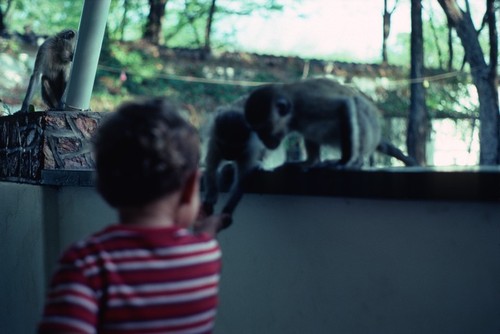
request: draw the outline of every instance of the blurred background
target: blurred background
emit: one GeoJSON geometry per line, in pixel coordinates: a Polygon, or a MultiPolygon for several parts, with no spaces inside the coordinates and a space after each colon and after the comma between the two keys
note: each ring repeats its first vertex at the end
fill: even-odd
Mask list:
{"type": "MultiPolygon", "coordinates": [[[[481,138],[481,104],[473,72],[484,64],[491,75],[497,71],[495,52],[498,1],[378,0],[258,0],[254,1],[234,0],[112,0],[91,103],[92,111],[104,112],[113,110],[120,102],[139,96],[166,96],[180,102],[193,124],[201,128],[216,107],[231,102],[261,83],[284,82],[320,76],[326,76],[356,87],[373,99],[382,110],[384,135],[405,151],[412,145],[423,151],[419,160],[431,166],[492,164],[481,158],[481,147],[498,145],[498,138],[481,138]],[[479,64],[472,64],[467,45],[449,18],[454,8],[446,8],[445,2],[453,4],[474,29],[482,58],[479,64]],[[408,132],[417,131],[416,143],[407,143],[408,132]],[[423,99],[412,99],[413,89],[424,91],[423,99]],[[424,116],[415,125],[411,118],[416,115],[424,116]],[[421,23],[420,28],[415,26],[419,16],[421,23]]],[[[24,96],[38,47],[46,37],[66,28],[78,29],[83,1],[63,0],[0,0],[0,115],[9,115],[18,110],[24,96]]],[[[38,92],[33,103],[38,111],[45,109],[38,92]]],[[[498,90],[495,76],[496,108],[498,113],[498,90]]],[[[399,164],[395,161],[384,161],[384,165],[399,164]]]]}

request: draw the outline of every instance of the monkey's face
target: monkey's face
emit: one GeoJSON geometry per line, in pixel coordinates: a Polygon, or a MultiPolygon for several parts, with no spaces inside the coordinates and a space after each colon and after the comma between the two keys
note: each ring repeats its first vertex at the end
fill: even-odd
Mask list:
{"type": "Polygon", "coordinates": [[[280,144],[285,134],[281,133],[274,133],[272,128],[273,127],[267,124],[262,126],[254,129],[256,133],[259,138],[268,149],[276,149],[280,144]]]}
{"type": "Polygon", "coordinates": [[[246,119],[253,131],[255,131],[259,138],[268,149],[276,149],[280,144],[283,139],[289,132],[289,124],[292,112],[292,103],[286,96],[282,94],[276,86],[275,85],[265,86],[254,91],[247,100],[245,106],[245,115],[246,119]]]}
{"type": "Polygon", "coordinates": [[[73,61],[74,52],[76,41],[77,31],[70,29],[66,29],[56,34],[56,38],[58,41],[57,45],[60,45],[60,50],[59,54],[60,62],[66,64],[73,61]]]}

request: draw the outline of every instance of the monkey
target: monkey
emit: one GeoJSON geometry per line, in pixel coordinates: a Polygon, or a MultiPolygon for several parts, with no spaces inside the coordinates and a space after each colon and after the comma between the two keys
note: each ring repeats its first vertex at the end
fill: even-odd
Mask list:
{"type": "Polygon", "coordinates": [[[70,65],[73,59],[77,31],[70,29],[66,29],[45,40],[43,44],[39,47],[35,60],[33,72],[31,76],[26,94],[21,107],[20,112],[28,112],[30,102],[36,90],[41,82],[41,95],[44,102],[49,109],[56,109],[62,107],[62,100],[69,77],[70,65]]]}
{"type": "Polygon", "coordinates": [[[352,88],[330,79],[321,78],[304,80],[285,84],[267,84],[259,87],[252,91],[246,101],[244,109],[245,118],[252,129],[268,149],[274,149],[278,147],[285,136],[291,132],[297,132],[303,135],[307,158],[303,165],[308,166],[320,165],[320,146],[325,145],[340,148],[341,155],[340,160],[327,164],[336,168],[360,169],[376,150],[398,159],[408,166],[413,166],[417,165],[414,159],[406,155],[391,143],[381,138],[381,129],[379,121],[379,110],[371,100],[363,94],[352,88]]]}
{"type": "Polygon", "coordinates": [[[243,110],[243,104],[246,99],[246,95],[230,105],[217,108],[213,120],[210,125],[207,152],[205,158],[205,167],[204,178],[205,194],[203,200],[203,210],[206,215],[212,214],[218,197],[218,178],[219,172],[224,164],[229,163],[233,165],[233,181],[229,192],[228,199],[222,209],[222,213],[232,215],[243,195],[242,183],[247,176],[254,170],[259,167],[261,162],[265,155],[265,148],[256,135],[250,128],[244,117],[243,110]]]}

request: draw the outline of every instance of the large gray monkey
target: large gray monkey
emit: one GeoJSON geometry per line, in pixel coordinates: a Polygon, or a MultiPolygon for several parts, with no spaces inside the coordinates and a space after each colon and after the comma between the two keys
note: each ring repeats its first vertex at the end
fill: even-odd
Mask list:
{"type": "Polygon", "coordinates": [[[64,94],[69,77],[70,65],[73,59],[74,49],[76,41],[76,30],[66,29],[49,38],[40,46],[36,56],[33,73],[30,78],[29,84],[20,112],[28,112],[29,105],[36,90],[41,82],[41,95],[43,100],[49,109],[56,109],[62,107],[62,98],[64,94]]]}
{"type": "Polygon", "coordinates": [[[245,104],[245,117],[247,121],[267,148],[272,149],[277,148],[283,139],[289,132],[296,131],[304,137],[307,154],[307,165],[312,165],[319,162],[320,156],[320,145],[328,145],[340,148],[342,158],[336,163],[336,167],[360,168],[371,156],[376,150],[400,160],[408,166],[417,165],[413,158],[407,156],[392,144],[382,139],[379,121],[379,111],[372,101],[356,90],[329,79],[310,79],[287,84],[271,84],[262,86],[254,90],[249,96],[245,104]]]}
{"type": "Polygon", "coordinates": [[[219,195],[218,177],[221,166],[227,162],[233,164],[234,175],[234,179],[229,193],[229,197],[222,209],[222,213],[232,215],[237,205],[243,196],[242,183],[246,176],[252,171],[259,166],[264,156],[265,148],[245,120],[243,113],[243,106],[246,96],[227,106],[219,107],[216,112],[210,127],[205,164],[204,180],[205,190],[205,194],[203,200],[203,209],[205,214],[212,214],[219,195]]]}

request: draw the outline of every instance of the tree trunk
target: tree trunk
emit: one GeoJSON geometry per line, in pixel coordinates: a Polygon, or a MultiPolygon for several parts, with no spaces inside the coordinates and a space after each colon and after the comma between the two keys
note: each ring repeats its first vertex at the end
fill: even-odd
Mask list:
{"type": "Polygon", "coordinates": [[[144,32],[143,38],[149,41],[154,44],[158,45],[160,42],[161,33],[162,29],[162,20],[165,14],[165,7],[168,1],[169,0],[149,0],[150,10],[144,32]]]}
{"type": "Polygon", "coordinates": [[[426,165],[426,146],[429,130],[429,120],[425,100],[425,89],[422,82],[424,66],[423,31],[422,24],[422,7],[421,0],[412,0],[411,3],[411,84],[410,110],[408,127],[407,144],[409,155],[416,159],[420,165],[426,165]]]}
{"type": "Polygon", "coordinates": [[[0,37],[3,34],[6,28],[4,22],[3,16],[3,12],[0,6],[0,37]]]}
{"type": "Polygon", "coordinates": [[[388,9],[388,5],[387,0],[384,0],[383,26],[383,31],[382,52],[382,61],[383,65],[388,63],[387,47],[387,40],[390,34],[391,22],[391,16],[396,8],[397,4],[399,0],[396,0],[392,9],[390,10],[388,9]]]}
{"type": "Polygon", "coordinates": [[[129,7],[129,0],[124,0],[123,5],[123,15],[122,20],[120,24],[120,30],[119,28],[120,34],[120,40],[123,41],[124,41],[125,30],[127,23],[128,19],[127,18],[129,7]]]}
{"type": "MultiPolygon", "coordinates": [[[[495,88],[498,87],[498,74],[497,70],[498,62],[498,35],[496,18],[495,7],[495,0],[487,0],[487,7],[486,12],[488,28],[489,32],[490,52],[489,59],[490,57],[490,62],[489,66],[490,70],[489,77],[490,85],[495,88]]],[[[500,164],[500,116],[497,112],[498,122],[498,143],[497,164],[500,164]]],[[[498,112],[499,108],[498,90],[493,88],[493,93],[495,105],[495,108],[498,112]]]]}
{"type": "MultiPolygon", "coordinates": [[[[471,16],[469,11],[464,11],[459,8],[455,0],[438,0],[450,22],[456,30],[464,48],[465,52],[465,57],[470,66],[473,83],[476,87],[479,99],[480,136],[480,164],[485,165],[494,165],[499,163],[499,114],[497,92],[497,87],[492,80],[490,67],[486,63],[483,52],[479,43],[477,32],[472,21],[471,16]]],[[[488,0],[488,3],[494,1],[488,0]]],[[[492,62],[496,62],[496,58],[492,62]]]]}
{"type": "Polygon", "coordinates": [[[448,64],[448,71],[452,72],[453,68],[454,53],[453,42],[453,36],[452,32],[453,32],[451,23],[450,22],[448,18],[448,49],[449,53],[448,64]]]}
{"type": "Polygon", "coordinates": [[[382,54],[382,63],[386,64],[388,63],[387,48],[387,40],[389,35],[390,29],[390,14],[387,9],[387,0],[384,0],[384,4],[383,23],[383,33],[382,54]]]}
{"type": "Polygon", "coordinates": [[[8,0],[6,1],[7,5],[3,11],[0,5],[0,35],[7,32],[7,27],[5,23],[5,19],[7,16],[12,4],[12,0],[8,0]]]}
{"type": "Polygon", "coordinates": [[[202,58],[205,58],[209,56],[211,52],[211,34],[213,19],[216,9],[216,0],[212,0],[211,3],[209,10],[206,27],[205,30],[205,39],[202,58]]]}

